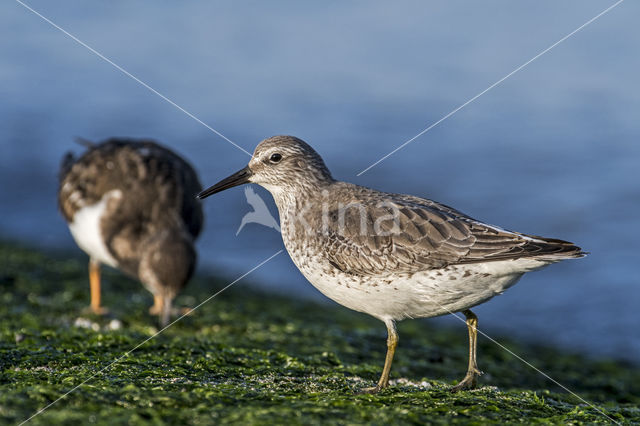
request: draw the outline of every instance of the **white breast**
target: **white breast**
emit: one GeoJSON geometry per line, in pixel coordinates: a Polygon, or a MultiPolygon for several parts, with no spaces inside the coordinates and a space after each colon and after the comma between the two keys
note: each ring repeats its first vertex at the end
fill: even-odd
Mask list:
{"type": "Polygon", "coordinates": [[[89,255],[92,259],[113,267],[117,267],[117,262],[110,253],[104,242],[100,224],[103,216],[106,210],[108,201],[112,198],[120,198],[123,193],[119,190],[113,190],[106,193],[98,203],[83,207],[76,212],[69,226],[72,235],[79,247],[89,255]]]}
{"type": "Polygon", "coordinates": [[[318,259],[305,258],[296,252],[292,257],[303,274],[315,287],[328,297],[351,309],[366,313],[382,320],[390,319],[399,320],[406,318],[433,317],[461,311],[482,303],[501,293],[517,282],[524,273],[546,266],[547,262],[538,261],[531,259],[522,259],[455,266],[408,275],[382,274],[378,277],[359,277],[341,272],[318,259]]]}

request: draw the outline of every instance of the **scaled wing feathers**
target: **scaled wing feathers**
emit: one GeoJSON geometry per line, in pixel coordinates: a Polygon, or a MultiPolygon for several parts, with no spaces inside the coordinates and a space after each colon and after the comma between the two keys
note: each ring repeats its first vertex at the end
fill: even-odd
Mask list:
{"type": "Polygon", "coordinates": [[[552,261],[567,257],[575,257],[583,255],[579,248],[568,242],[541,238],[508,231],[482,223],[450,207],[428,200],[410,196],[365,192],[363,187],[359,199],[368,199],[364,207],[335,208],[330,211],[328,225],[327,254],[331,264],[344,272],[362,275],[376,275],[382,272],[397,273],[414,273],[420,271],[441,268],[450,265],[532,257],[552,261]]]}

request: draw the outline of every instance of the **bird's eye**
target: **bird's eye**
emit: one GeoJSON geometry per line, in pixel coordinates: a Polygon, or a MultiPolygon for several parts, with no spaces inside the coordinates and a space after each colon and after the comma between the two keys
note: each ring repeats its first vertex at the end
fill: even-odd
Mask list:
{"type": "Polygon", "coordinates": [[[270,160],[273,163],[277,163],[281,161],[282,157],[282,155],[278,153],[275,153],[271,155],[270,160]]]}

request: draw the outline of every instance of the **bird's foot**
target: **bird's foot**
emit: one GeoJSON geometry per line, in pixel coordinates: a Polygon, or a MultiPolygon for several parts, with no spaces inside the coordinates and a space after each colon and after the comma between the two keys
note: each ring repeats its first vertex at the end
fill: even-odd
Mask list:
{"type": "Polygon", "coordinates": [[[109,314],[109,309],[105,307],[101,306],[89,306],[83,309],[83,313],[88,314],[92,314],[102,316],[109,314]]]}
{"type": "MultiPolygon", "coordinates": [[[[174,316],[181,316],[190,314],[193,310],[192,308],[188,307],[185,307],[181,308],[176,308],[172,309],[171,315],[174,316]]],[[[152,315],[158,315],[161,313],[161,309],[158,305],[154,305],[149,308],[149,314],[152,315]]]]}
{"type": "Polygon", "coordinates": [[[462,390],[466,390],[475,389],[477,386],[477,378],[484,373],[476,369],[477,370],[468,371],[464,378],[456,385],[451,388],[450,392],[454,393],[462,390]]]}
{"type": "Polygon", "coordinates": [[[382,388],[378,387],[380,386],[375,386],[373,387],[369,387],[360,389],[355,393],[359,395],[366,394],[377,394],[382,388]]]}
{"type": "Polygon", "coordinates": [[[378,393],[384,389],[388,388],[388,383],[384,385],[379,384],[373,387],[369,387],[363,388],[355,392],[357,395],[368,394],[376,394],[378,393]]]}

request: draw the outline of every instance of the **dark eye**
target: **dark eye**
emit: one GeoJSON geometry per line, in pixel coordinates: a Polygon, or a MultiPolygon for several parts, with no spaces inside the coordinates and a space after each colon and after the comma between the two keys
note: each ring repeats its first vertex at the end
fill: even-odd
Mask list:
{"type": "Polygon", "coordinates": [[[273,163],[277,163],[281,161],[282,157],[282,155],[278,153],[275,153],[271,155],[270,160],[273,163]]]}

